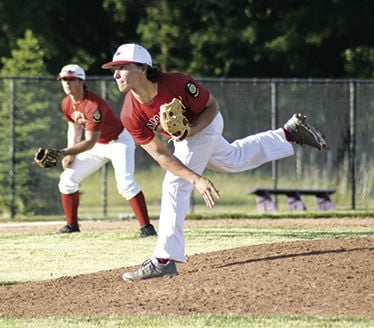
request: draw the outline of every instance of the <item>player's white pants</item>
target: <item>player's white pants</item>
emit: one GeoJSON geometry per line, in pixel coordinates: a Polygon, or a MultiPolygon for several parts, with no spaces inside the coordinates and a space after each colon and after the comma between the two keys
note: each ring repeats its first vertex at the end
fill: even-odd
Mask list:
{"type": "Polygon", "coordinates": [[[111,161],[113,165],[118,192],[127,200],[131,199],[139,193],[141,189],[134,180],[134,167],[135,145],[133,139],[125,128],[116,141],[106,144],[96,143],[92,149],[76,155],[71,168],[65,169],[60,177],[59,188],[60,192],[64,194],[70,194],[78,191],[81,181],[101,168],[106,163],[111,161]]]}
{"type": "MultiPolygon", "coordinates": [[[[294,154],[293,146],[286,140],[283,129],[271,130],[246,137],[230,143],[222,137],[223,123],[222,115],[218,114],[209,126],[197,134],[180,142],[174,142],[175,149],[174,154],[179,160],[196,173],[201,174],[207,166],[218,171],[227,172],[240,172],[253,169],[267,162],[290,156],[294,154]]],[[[167,171],[163,181],[157,244],[154,250],[153,257],[171,259],[181,263],[185,261],[184,223],[185,217],[190,206],[190,196],[194,186],[190,183],[167,171]]]]}

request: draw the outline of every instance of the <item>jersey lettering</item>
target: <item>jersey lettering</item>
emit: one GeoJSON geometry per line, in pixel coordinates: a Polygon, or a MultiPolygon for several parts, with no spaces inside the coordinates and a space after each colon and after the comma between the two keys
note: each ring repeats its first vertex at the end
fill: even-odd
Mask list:
{"type": "Polygon", "coordinates": [[[160,116],[157,114],[153,116],[154,117],[149,118],[148,123],[146,125],[150,130],[155,131],[157,130],[157,126],[160,124],[160,116]]]}

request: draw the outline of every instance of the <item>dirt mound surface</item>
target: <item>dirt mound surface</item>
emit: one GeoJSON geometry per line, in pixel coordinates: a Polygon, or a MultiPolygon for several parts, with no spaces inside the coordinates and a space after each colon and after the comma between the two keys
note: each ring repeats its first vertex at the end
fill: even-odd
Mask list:
{"type": "Polygon", "coordinates": [[[374,317],[374,238],[369,237],[290,242],[258,245],[194,255],[187,259],[187,263],[178,266],[179,276],[172,278],[160,278],[134,282],[124,282],[121,278],[123,272],[137,268],[131,267],[45,281],[25,283],[0,287],[0,313],[25,317],[37,317],[58,316],[135,314],[182,315],[205,313],[227,313],[269,315],[279,314],[317,316],[334,316],[338,315],[368,317],[374,317]]]}

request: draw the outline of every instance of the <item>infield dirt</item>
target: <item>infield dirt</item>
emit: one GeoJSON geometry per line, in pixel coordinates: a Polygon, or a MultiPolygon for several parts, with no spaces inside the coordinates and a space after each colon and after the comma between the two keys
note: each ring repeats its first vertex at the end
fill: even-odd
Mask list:
{"type": "MultiPolygon", "coordinates": [[[[33,318],[55,316],[110,315],[184,315],[204,313],[271,315],[338,316],[354,316],[374,318],[374,236],[360,238],[342,238],[256,245],[194,255],[187,258],[187,263],[178,266],[179,276],[172,278],[160,278],[134,282],[124,282],[121,278],[122,272],[138,268],[129,267],[44,281],[24,283],[8,286],[0,286],[0,313],[17,316],[33,318]]],[[[244,226],[298,226],[317,226],[374,227],[374,218],[363,219],[241,220],[225,220],[187,221],[185,225],[217,225],[217,223],[244,226]]],[[[84,230],[117,229],[132,223],[116,222],[81,222],[84,230]]],[[[2,225],[0,229],[0,233],[27,231],[30,227],[19,225],[2,225]]],[[[51,231],[61,225],[39,225],[37,231],[51,231]]]]}

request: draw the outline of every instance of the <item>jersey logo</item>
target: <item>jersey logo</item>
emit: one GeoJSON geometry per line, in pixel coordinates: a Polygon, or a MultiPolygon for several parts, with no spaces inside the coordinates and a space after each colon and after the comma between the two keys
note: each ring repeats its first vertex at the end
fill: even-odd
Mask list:
{"type": "Polygon", "coordinates": [[[190,81],[188,81],[185,87],[185,91],[194,98],[197,98],[199,96],[200,92],[199,88],[198,87],[194,82],[190,81]]]}
{"type": "Polygon", "coordinates": [[[102,114],[100,110],[95,110],[93,113],[93,121],[96,123],[100,123],[102,118],[102,114]]]}
{"type": "Polygon", "coordinates": [[[78,111],[74,111],[71,115],[71,119],[75,122],[79,124],[84,125],[86,122],[86,118],[85,120],[84,114],[78,111]]]}

